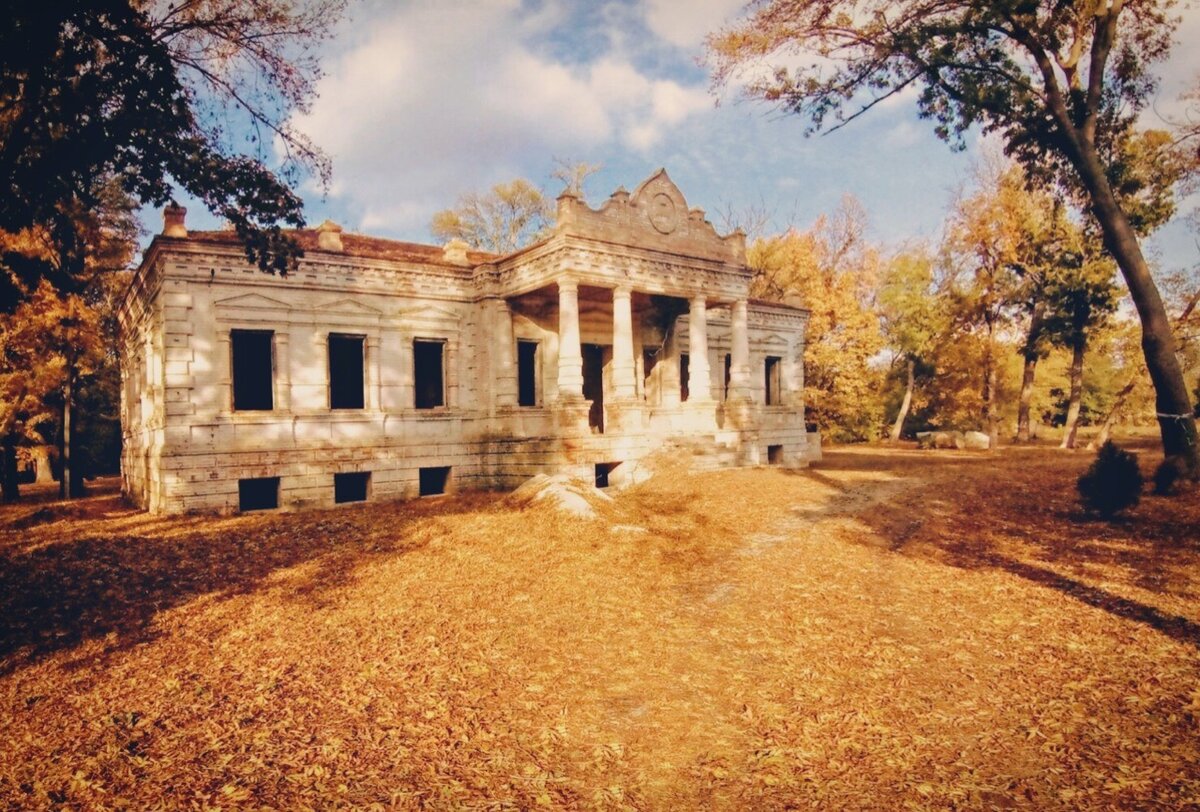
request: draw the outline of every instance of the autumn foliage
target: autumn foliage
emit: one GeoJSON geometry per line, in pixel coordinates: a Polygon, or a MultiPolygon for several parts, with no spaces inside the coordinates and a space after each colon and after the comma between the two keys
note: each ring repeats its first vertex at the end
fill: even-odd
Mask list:
{"type": "Polygon", "coordinates": [[[901,808],[1184,809],[1200,800],[1199,571],[1196,502],[1147,496],[1124,523],[1080,522],[1073,482],[1087,460],[1042,450],[1012,449],[994,457],[858,448],[830,452],[821,468],[802,473],[763,469],[663,477],[619,495],[597,521],[568,518],[544,508],[517,509],[490,494],[294,514],[161,518],[133,511],[108,494],[73,503],[34,502],[0,512],[0,806],[7,808],[496,808],[681,809],[901,808]]]}

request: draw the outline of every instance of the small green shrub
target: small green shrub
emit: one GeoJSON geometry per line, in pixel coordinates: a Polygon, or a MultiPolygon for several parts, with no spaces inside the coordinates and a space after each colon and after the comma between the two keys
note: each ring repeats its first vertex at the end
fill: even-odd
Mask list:
{"type": "Polygon", "coordinates": [[[1119,448],[1109,440],[1101,448],[1089,469],[1078,479],[1077,487],[1083,503],[1087,509],[1106,517],[1110,517],[1138,503],[1143,485],[1143,479],[1139,469],[1136,455],[1119,448]]]}

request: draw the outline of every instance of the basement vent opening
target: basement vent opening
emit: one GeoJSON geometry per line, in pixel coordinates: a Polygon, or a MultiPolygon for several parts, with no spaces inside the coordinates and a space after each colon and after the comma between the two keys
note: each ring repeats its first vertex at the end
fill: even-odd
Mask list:
{"type": "Polygon", "coordinates": [[[768,445],[767,450],[767,457],[769,465],[783,465],[783,445],[768,445]]]}
{"type": "Polygon", "coordinates": [[[595,479],[594,483],[596,488],[607,488],[611,483],[612,475],[621,464],[618,460],[617,462],[605,462],[595,464],[595,479]]]}
{"type": "Polygon", "coordinates": [[[266,477],[264,478],[255,478],[239,479],[238,483],[239,497],[239,510],[243,512],[261,510],[277,509],[279,505],[279,477],[266,477]]]}
{"type": "Polygon", "coordinates": [[[334,474],[334,500],[335,504],[362,502],[367,500],[370,477],[370,472],[347,472],[334,474]]]}
{"type": "Polygon", "coordinates": [[[428,467],[419,469],[419,496],[425,496],[439,495],[446,493],[452,467],[446,466],[444,467],[428,467]]]}

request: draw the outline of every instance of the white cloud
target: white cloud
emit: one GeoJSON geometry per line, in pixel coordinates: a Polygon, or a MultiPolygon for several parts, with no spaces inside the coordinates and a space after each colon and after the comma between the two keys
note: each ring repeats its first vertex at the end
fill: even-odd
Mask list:
{"type": "Polygon", "coordinates": [[[522,174],[536,179],[549,171],[552,156],[587,157],[614,146],[643,152],[661,142],[670,130],[713,104],[704,88],[646,74],[622,54],[611,50],[583,63],[555,59],[545,38],[563,25],[562,7],[549,2],[528,13],[517,0],[474,0],[468,3],[438,3],[427,1],[400,8],[376,8],[370,19],[356,21],[356,43],[328,61],[313,110],[297,120],[298,126],[330,153],[334,161],[333,204],[352,213],[348,227],[420,237],[434,211],[451,204],[459,194],[522,174]]]}
{"type": "Polygon", "coordinates": [[[697,49],[703,42],[706,35],[719,29],[745,5],[745,0],[647,0],[645,7],[646,22],[651,31],[664,40],[678,47],[686,49],[697,49]]]}

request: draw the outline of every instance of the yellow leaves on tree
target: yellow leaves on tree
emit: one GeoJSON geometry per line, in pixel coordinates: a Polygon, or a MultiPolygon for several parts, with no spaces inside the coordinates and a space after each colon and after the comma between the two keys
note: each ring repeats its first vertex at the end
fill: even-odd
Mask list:
{"type": "Polygon", "coordinates": [[[11,450],[22,441],[45,442],[38,429],[51,423],[71,398],[71,390],[82,377],[92,374],[103,361],[105,352],[99,313],[76,294],[61,294],[43,278],[28,297],[11,313],[0,317],[0,438],[7,458],[11,450]]]}
{"type": "Polygon", "coordinates": [[[748,263],[755,272],[752,294],[758,297],[797,304],[811,310],[804,353],[806,408],[810,420],[834,437],[844,439],[868,439],[876,435],[882,420],[882,405],[878,393],[878,373],[869,362],[884,347],[879,319],[871,305],[881,267],[879,253],[865,238],[866,217],[858,202],[848,196],[832,217],[822,217],[806,232],[791,230],[782,235],[756,240],[748,250],[748,263]]]}

